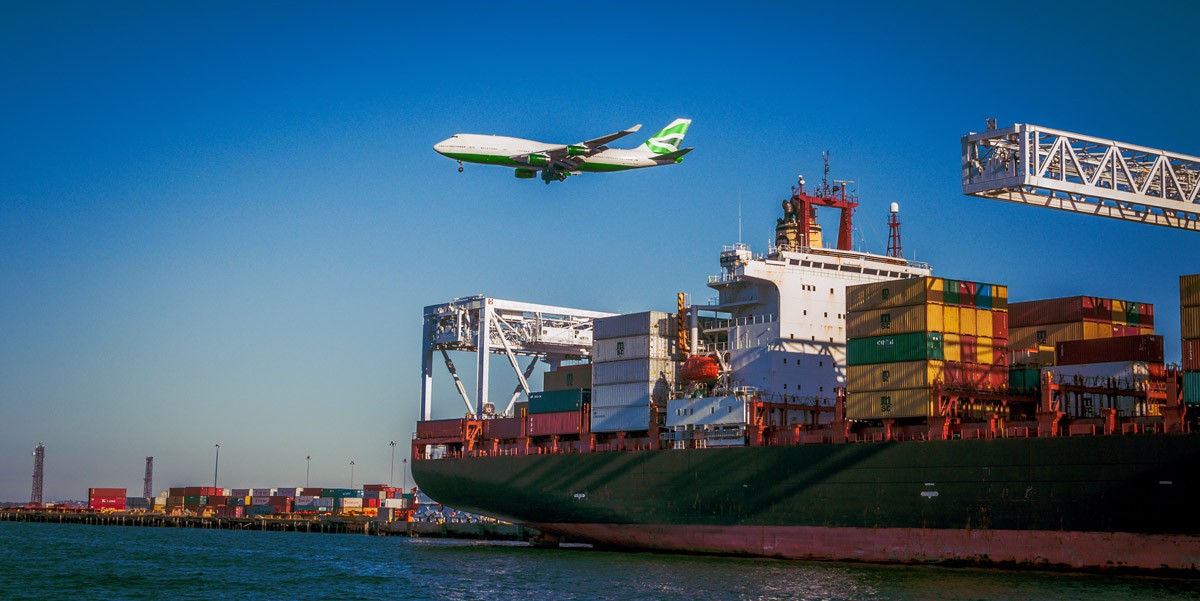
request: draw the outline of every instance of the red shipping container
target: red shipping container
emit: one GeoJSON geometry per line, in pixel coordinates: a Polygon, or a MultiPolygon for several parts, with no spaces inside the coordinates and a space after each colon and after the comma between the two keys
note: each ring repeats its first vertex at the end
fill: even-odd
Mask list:
{"type": "Polygon", "coordinates": [[[385,484],[369,484],[363,486],[363,491],[386,491],[389,487],[385,484]]]}
{"type": "Polygon", "coordinates": [[[978,363],[978,349],[977,351],[978,340],[976,336],[962,335],[960,339],[961,359],[963,363],[978,363]]]}
{"type": "Polygon", "coordinates": [[[1193,339],[1191,340],[1183,340],[1182,355],[1183,370],[1187,371],[1200,371],[1200,340],[1193,339]]]}
{"type": "Polygon", "coordinates": [[[958,281],[959,305],[963,306],[972,307],[977,305],[978,285],[976,282],[962,281],[958,281]]]}
{"type": "Polygon", "coordinates": [[[1060,365],[1077,365],[1084,364],[1132,361],[1143,361],[1153,364],[1162,364],[1164,360],[1164,346],[1163,337],[1158,335],[1145,335],[1059,342],[1056,346],[1056,355],[1055,364],[1060,365]]]}
{"type": "Polygon", "coordinates": [[[168,496],[173,497],[181,497],[188,496],[186,487],[173,487],[169,489],[168,496]]]}
{"type": "Polygon", "coordinates": [[[456,438],[462,438],[464,431],[464,425],[465,419],[460,418],[458,419],[452,419],[421,421],[417,422],[416,427],[417,439],[456,438]]]}
{"type": "Polygon", "coordinates": [[[1113,325],[1113,337],[1123,337],[1140,336],[1140,329],[1138,326],[1120,325],[1113,325]]]}
{"type": "Polygon", "coordinates": [[[376,508],[380,507],[381,501],[380,499],[364,499],[364,506],[368,508],[376,508]]]}
{"type": "Polygon", "coordinates": [[[88,504],[88,509],[101,510],[107,509],[120,510],[126,509],[126,500],[124,497],[118,498],[99,497],[95,498],[90,498],[88,504]]]}
{"type": "Polygon", "coordinates": [[[228,518],[240,518],[244,517],[244,507],[240,506],[220,506],[215,508],[215,514],[217,517],[228,518]]]}
{"type": "Polygon", "coordinates": [[[534,414],[527,416],[528,424],[527,432],[532,436],[564,435],[569,434],[578,434],[584,431],[580,411],[559,412],[534,414]]]}
{"type": "Polygon", "coordinates": [[[1009,326],[1014,328],[1018,327],[1087,321],[1112,322],[1112,305],[1110,299],[1082,296],[1009,303],[1009,326]]]}
{"type": "Polygon", "coordinates": [[[483,433],[485,439],[513,439],[525,436],[525,428],[526,420],[519,417],[506,418],[488,419],[483,422],[483,433]]]}
{"type": "Polygon", "coordinates": [[[1141,326],[1154,326],[1154,305],[1150,303],[1139,303],[1140,320],[1139,321],[1141,326]]]}
{"type": "Polygon", "coordinates": [[[1008,313],[1003,311],[992,311],[992,337],[999,340],[1007,340],[1009,336],[1008,313]]]}
{"type": "Polygon", "coordinates": [[[184,487],[184,496],[202,496],[205,494],[200,491],[205,490],[201,487],[184,487]]]}
{"type": "Polygon", "coordinates": [[[301,496],[321,497],[324,489],[319,487],[308,487],[301,489],[301,496]]]}
{"type": "Polygon", "coordinates": [[[220,496],[224,495],[224,489],[217,487],[199,487],[200,491],[199,496],[220,496]]]}
{"type": "Polygon", "coordinates": [[[208,505],[213,506],[224,506],[229,504],[229,499],[230,497],[218,495],[210,495],[208,498],[208,505]]]}
{"type": "Polygon", "coordinates": [[[106,498],[104,499],[119,498],[124,499],[127,495],[127,489],[123,488],[88,488],[88,495],[89,499],[96,498],[106,498]]]}

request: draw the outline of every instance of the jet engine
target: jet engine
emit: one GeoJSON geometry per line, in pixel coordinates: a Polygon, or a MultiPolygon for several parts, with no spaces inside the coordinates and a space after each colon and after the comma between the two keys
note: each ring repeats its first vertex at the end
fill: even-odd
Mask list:
{"type": "Polygon", "coordinates": [[[528,179],[537,177],[537,171],[530,169],[521,169],[519,168],[515,170],[515,177],[519,179],[528,179]]]}

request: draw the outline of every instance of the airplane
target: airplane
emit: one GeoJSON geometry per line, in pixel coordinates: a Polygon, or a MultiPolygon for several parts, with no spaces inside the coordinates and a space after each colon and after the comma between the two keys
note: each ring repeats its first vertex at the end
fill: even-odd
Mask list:
{"type": "Polygon", "coordinates": [[[525,139],[491,135],[457,134],[434,145],[434,150],[444,156],[457,160],[459,173],[463,171],[463,162],[506,166],[515,168],[515,176],[520,179],[532,179],[540,175],[545,184],[585,172],[604,172],[619,171],[679,163],[692,148],[679,148],[691,123],[691,119],[677,119],[635,149],[611,149],[607,144],[641,129],[640,124],[612,134],[570,145],[549,144],[525,139]]]}

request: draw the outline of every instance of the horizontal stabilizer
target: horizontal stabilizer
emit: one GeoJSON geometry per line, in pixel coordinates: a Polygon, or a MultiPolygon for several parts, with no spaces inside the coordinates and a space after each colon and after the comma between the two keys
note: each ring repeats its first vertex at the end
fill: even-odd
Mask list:
{"type": "Polygon", "coordinates": [[[665,162],[669,161],[678,162],[682,160],[683,156],[695,149],[693,148],[686,148],[673,152],[655,155],[653,158],[656,162],[665,162]]]}

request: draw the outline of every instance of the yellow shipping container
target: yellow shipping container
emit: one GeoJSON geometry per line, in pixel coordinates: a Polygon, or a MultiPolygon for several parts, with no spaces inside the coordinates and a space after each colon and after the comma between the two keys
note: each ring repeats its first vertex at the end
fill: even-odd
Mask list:
{"type": "Polygon", "coordinates": [[[976,323],[976,335],[989,337],[993,336],[993,312],[985,309],[979,309],[975,311],[976,323]]]}
{"type": "Polygon", "coordinates": [[[1181,314],[1181,324],[1182,338],[1187,340],[1196,339],[1200,339],[1200,306],[1182,307],[1181,314]]]}
{"type": "Polygon", "coordinates": [[[977,337],[977,347],[976,356],[978,364],[989,365],[995,364],[995,342],[992,337],[977,337]]]}
{"type": "Polygon", "coordinates": [[[1181,307],[1187,307],[1200,306],[1200,273],[1193,275],[1185,275],[1180,277],[1180,295],[1181,307]]]}
{"type": "Polygon", "coordinates": [[[1008,290],[1007,286],[999,285],[992,285],[993,303],[993,310],[1007,312],[1008,308],[1008,290]]]}
{"type": "Polygon", "coordinates": [[[944,333],[943,338],[943,349],[945,361],[954,362],[962,362],[961,340],[961,336],[957,334],[944,333]]]}
{"type": "Polygon", "coordinates": [[[927,388],[916,388],[866,392],[848,393],[846,406],[848,419],[855,420],[904,418],[911,417],[926,417],[932,415],[934,409],[931,389],[927,388]]]}
{"type": "Polygon", "coordinates": [[[1113,299],[1111,301],[1112,324],[1117,325],[1128,325],[1126,312],[1128,304],[1130,304],[1125,301],[1113,299]]]}
{"type": "Polygon", "coordinates": [[[852,392],[868,392],[882,390],[928,387],[944,377],[944,361],[919,361],[899,362],[852,366],[847,367],[847,391],[852,392]]]}
{"type": "Polygon", "coordinates": [[[976,324],[978,309],[967,307],[960,307],[960,328],[958,333],[964,335],[973,336],[977,336],[977,328],[976,324]]]}
{"type": "Polygon", "coordinates": [[[1113,324],[1107,323],[1087,321],[1083,323],[1083,339],[1087,340],[1107,338],[1113,337],[1113,324]]]}
{"type": "Polygon", "coordinates": [[[1152,335],[1156,332],[1153,326],[1141,326],[1139,329],[1139,333],[1142,335],[1152,335]]]}
{"type": "Polygon", "coordinates": [[[944,279],[933,277],[892,280],[852,286],[847,289],[847,313],[904,306],[932,303],[941,303],[944,286],[944,279]]]}
{"type": "Polygon", "coordinates": [[[1084,339],[1084,322],[1071,322],[1065,323],[1009,328],[1009,347],[1014,348],[1029,348],[1039,346],[1053,346],[1056,342],[1084,339]]]}
{"type": "Polygon", "coordinates": [[[956,305],[945,305],[943,311],[943,325],[946,334],[956,334],[960,333],[961,327],[961,314],[960,307],[956,305]]]}
{"type": "Polygon", "coordinates": [[[847,317],[847,338],[858,338],[927,331],[932,332],[943,332],[943,307],[939,304],[925,304],[879,309],[849,313],[847,317]]]}

